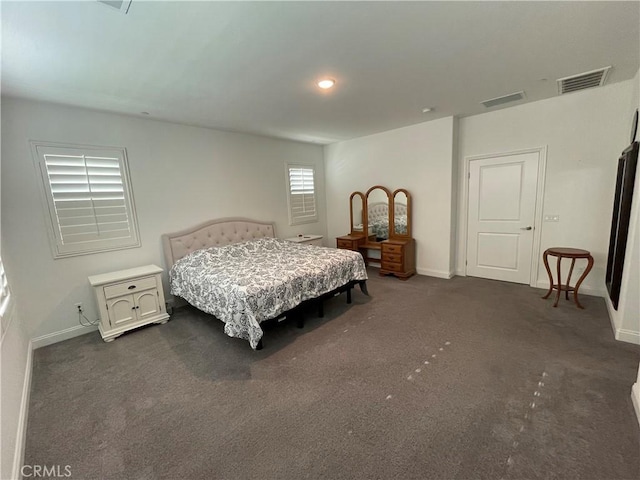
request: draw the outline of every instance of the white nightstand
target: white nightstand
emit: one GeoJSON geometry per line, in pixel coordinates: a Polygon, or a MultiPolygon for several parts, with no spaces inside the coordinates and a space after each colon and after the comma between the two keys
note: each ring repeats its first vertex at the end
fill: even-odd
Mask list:
{"type": "Polygon", "coordinates": [[[318,246],[323,246],[322,240],[324,236],[318,235],[303,235],[295,237],[287,238],[285,240],[287,241],[304,244],[318,246]]]}
{"type": "Polygon", "coordinates": [[[163,269],[155,265],[149,265],[141,267],[98,275],[88,277],[89,282],[94,289],[100,314],[99,330],[105,342],[109,342],[129,330],[151,323],[166,323],[169,318],[165,308],[165,300],[162,286],[161,275],[163,269]]]}

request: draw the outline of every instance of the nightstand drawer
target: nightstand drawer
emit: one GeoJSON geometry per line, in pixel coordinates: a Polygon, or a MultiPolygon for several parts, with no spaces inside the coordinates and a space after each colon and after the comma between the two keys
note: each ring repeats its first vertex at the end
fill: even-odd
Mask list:
{"type": "Polygon", "coordinates": [[[382,247],[382,251],[385,253],[389,253],[402,255],[403,247],[402,245],[392,244],[384,242],[383,241],[381,245],[382,247]]]}
{"type": "Polygon", "coordinates": [[[396,272],[402,272],[403,268],[401,264],[391,263],[382,260],[381,267],[384,271],[385,270],[396,272]]]}
{"type": "Polygon", "coordinates": [[[387,253],[385,250],[383,257],[383,261],[385,262],[401,264],[403,260],[402,256],[403,255],[387,253]]]}
{"type": "Polygon", "coordinates": [[[148,277],[135,279],[125,282],[107,286],[104,287],[105,298],[108,299],[123,295],[129,293],[133,293],[138,291],[156,287],[156,280],[154,276],[148,277]]]}

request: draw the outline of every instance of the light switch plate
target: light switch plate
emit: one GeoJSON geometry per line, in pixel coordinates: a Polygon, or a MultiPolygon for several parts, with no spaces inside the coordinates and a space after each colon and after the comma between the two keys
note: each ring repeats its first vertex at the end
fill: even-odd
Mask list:
{"type": "Polygon", "coordinates": [[[559,215],[555,214],[549,214],[544,216],[544,221],[547,222],[559,222],[559,215]]]}

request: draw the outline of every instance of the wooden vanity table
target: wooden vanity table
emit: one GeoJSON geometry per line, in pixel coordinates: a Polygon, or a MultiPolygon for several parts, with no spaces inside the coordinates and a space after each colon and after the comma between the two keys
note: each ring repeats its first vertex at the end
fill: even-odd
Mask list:
{"type": "Polygon", "coordinates": [[[405,280],[416,273],[415,260],[415,241],[411,236],[411,198],[409,192],[403,188],[392,192],[383,186],[377,185],[368,190],[365,194],[358,192],[353,192],[350,197],[350,211],[351,233],[336,238],[337,248],[350,249],[361,253],[367,265],[371,262],[380,263],[380,275],[393,275],[401,279],[405,280]],[[380,257],[369,256],[372,251],[380,251],[380,257]]]}

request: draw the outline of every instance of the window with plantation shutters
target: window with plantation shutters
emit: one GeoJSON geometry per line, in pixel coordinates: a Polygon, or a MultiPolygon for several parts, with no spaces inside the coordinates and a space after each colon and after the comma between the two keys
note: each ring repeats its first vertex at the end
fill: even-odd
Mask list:
{"type": "Polygon", "coordinates": [[[313,222],[317,221],[316,197],[315,192],[315,172],[313,166],[295,165],[288,165],[287,169],[289,189],[289,213],[290,225],[294,225],[313,222]]]}
{"type": "Polygon", "coordinates": [[[4,268],[0,258],[0,322],[2,334],[3,337],[8,326],[8,322],[10,321],[9,315],[7,314],[9,307],[10,301],[10,292],[8,283],[4,268]]]}
{"type": "Polygon", "coordinates": [[[61,145],[32,142],[32,149],[42,181],[50,222],[50,230],[55,258],[140,246],[138,231],[128,173],[125,149],[70,145],[61,145]]]}

